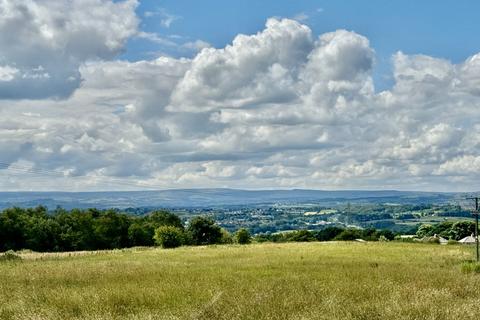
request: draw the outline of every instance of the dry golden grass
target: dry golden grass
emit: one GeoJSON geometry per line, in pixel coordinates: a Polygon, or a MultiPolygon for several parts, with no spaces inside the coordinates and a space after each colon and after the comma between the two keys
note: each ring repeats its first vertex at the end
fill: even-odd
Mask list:
{"type": "Polygon", "coordinates": [[[462,261],[472,258],[472,247],[390,243],[290,243],[286,244],[259,244],[244,246],[188,247],[171,250],[153,249],[121,250],[97,253],[50,255],[43,256],[33,253],[23,253],[28,258],[20,262],[0,262],[0,319],[229,319],[477,319],[480,315],[477,303],[480,299],[480,275],[461,272],[462,261]]]}

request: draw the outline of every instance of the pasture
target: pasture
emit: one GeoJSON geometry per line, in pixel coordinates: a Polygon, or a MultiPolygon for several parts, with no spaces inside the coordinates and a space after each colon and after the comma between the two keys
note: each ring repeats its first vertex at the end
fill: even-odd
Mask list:
{"type": "Polygon", "coordinates": [[[456,245],[449,246],[397,243],[312,242],[302,243],[231,245],[196,247],[183,247],[175,249],[142,248],[110,251],[53,254],[23,253],[21,261],[0,261],[0,319],[98,319],[366,319],[477,319],[480,315],[480,274],[462,272],[462,262],[473,258],[473,248],[456,245]]]}

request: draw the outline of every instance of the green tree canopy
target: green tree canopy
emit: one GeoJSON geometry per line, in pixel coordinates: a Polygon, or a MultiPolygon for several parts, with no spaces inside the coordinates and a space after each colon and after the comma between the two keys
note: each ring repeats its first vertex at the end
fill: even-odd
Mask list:
{"type": "Polygon", "coordinates": [[[431,224],[422,224],[418,229],[416,233],[416,235],[420,238],[422,238],[426,236],[433,236],[433,232],[434,228],[431,224]]]}
{"type": "Polygon", "coordinates": [[[204,245],[221,243],[222,235],[221,229],[215,222],[211,217],[200,216],[192,219],[189,224],[187,230],[190,235],[191,240],[193,244],[198,245],[204,245]]]}
{"type": "Polygon", "coordinates": [[[183,243],[183,230],[177,227],[171,226],[161,226],[155,230],[155,236],[154,234],[155,243],[160,246],[164,248],[175,248],[181,246],[183,243]]]}
{"type": "Polygon", "coordinates": [[[150,213],[148,217],[150,221],[154,224],[155,228],[157,228],[161,226],[173,226],[179,228],[183,230],[184,228],[183,224],[180,218],[176,215],[168,211],[164,210],[158,210],[150,213]]]}
{"type": "Polygon", "coordinates": [[[237,243],[242,244],[247,244],[251,243],[251,236],[248,230],[244,228],[240,228],[236,233],[236,239],[237,243]]]}

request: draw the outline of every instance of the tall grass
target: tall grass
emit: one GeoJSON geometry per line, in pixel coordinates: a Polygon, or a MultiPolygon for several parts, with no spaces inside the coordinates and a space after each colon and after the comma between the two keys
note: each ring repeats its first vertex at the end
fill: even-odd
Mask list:
{"type": "Polygon", "coordinates": [[[460,246],[447,246],[393,243],[314,243],[277,244],[269,243],[244,246],[237,245],[202,247],[184,247],[176,249],[120,250],[94,254],[49,256],[38,259],[31,253],[18,263],[0,263],[0,319],[249,319],[477,319],[480,315],[477,305],[480,300],[480,275],[462,272],[462,262],[472,257],[472,249],[460,246]]]}

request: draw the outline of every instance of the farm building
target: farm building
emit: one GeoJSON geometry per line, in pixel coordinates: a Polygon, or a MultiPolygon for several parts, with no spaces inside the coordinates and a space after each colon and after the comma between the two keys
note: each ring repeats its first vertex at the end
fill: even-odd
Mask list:
{"type": "Polygon", "coordinates": [[[458,241],[459,243],[464,244],[475,244],[476,242],[475,236],[473,234],[471,235],[466,237],[458,241]]]}

